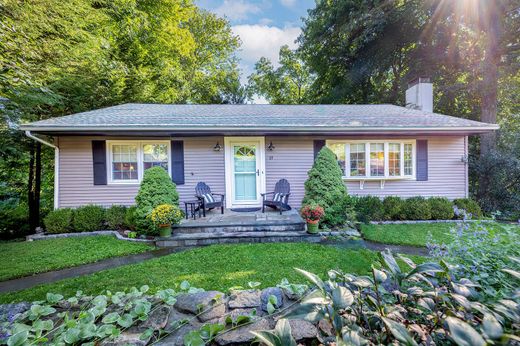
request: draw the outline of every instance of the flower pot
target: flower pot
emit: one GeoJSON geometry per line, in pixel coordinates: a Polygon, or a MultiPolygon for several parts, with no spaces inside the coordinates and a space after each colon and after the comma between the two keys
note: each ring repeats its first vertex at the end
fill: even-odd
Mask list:
{"type": "Polygon", "coordinates": [[[307,232],[313,234],[314,234],[318,233],[319,221],[307,221],[307,232]]]}
{"type": "Polygon", "coordinates": [[[172,234],[172,230],[171,225],[165,224],[167,225],[159,225],[159,233],[160,237],[170,237],[172,234]]]}

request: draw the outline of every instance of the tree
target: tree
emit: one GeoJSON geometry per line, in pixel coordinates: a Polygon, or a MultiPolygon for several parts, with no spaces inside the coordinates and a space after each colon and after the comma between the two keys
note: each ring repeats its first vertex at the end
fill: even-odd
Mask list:
{"type": "Polygon", "coordinates": [[[264,97],[272,104],[302,104],[307,102],[307,96],[313,78],[306,66],[300,58],[298,53],[289,49],[287,45],[281,47],[279,54],[280,66],[276,69],[268,58],[262,57],[255,65],[255,72],[249,76],[249,86],[252,92],[264,97]]]}

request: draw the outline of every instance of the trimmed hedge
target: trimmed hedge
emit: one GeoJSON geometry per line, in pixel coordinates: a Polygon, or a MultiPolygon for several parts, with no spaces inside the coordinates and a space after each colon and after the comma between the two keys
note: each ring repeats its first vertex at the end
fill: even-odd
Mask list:
{"type": "Polygon", "coordinates": [[[427,220],[431,219],[432,214],[431,213],[431,208],[428,200],[423,197],[418,196],[416,197],[412,197],[405,200],[403,211],[406,220],[427,220]]]}
{"type": "Polygon", "coordinates": [[[430,204],[431,219],[436,220],[446,220],[453,219],[455,215],[453,205],[451,201],[444,197],[433,197],[428,199],[428,203],[430,204]]]}
{"type": "Polygon", "coordinates": [[[89,232],[96,231],[102,229],[105,221],[105,210],[103,207],[96,205],[85,205],[74,210],[73,221],[73,227],[75,231],[80,232],[89,232]]]}
{"type": "Polygon", "coordinates": [[[384,198],[383,202],[384,220],[401,220],[403,216],[404,203],[402,198],[395,196],[389,196],[384,198]]]}
{"type": "Polygon", "coordinates": [[[384,214],[383,208],[383,204],[380,198],[376,196],[372,196],[368,195],[368,196],[357,197],[355,203],[355,207],[357,219],[362,222],[367,223],[371,221],[378,221],[383,220],[384,214]]]}
{"type": "MultiPolygon", "coordinates": [[[[464,210],[471,215],[472,218],[481,218],[483,214],[481,208],[478,203],[474,200],[470,198],[459,198],[461,199],[457,199],[453,200],[453,204],[459,209],[463,209],[464,210]]],[[[464,215],[458,215],[461,219],[464,215]]]]}
{"type": "Polygon", "coordinates": [[[125,228],[125,219],[127,211],[127,207],[118,205],[113,205],[107,209],[105,213],[106,221],[108,229],[115,230],[121,230],[125,228]]]}
{"type": "Polygon", "coordinates": [[[69,233],[73,231],[72,221],[74,212],[73,209],[67,208],[57,209],[50,212],[47,215],[44,219],[44,223],[46,231],[53,234],[62,233],[69,233]]]}

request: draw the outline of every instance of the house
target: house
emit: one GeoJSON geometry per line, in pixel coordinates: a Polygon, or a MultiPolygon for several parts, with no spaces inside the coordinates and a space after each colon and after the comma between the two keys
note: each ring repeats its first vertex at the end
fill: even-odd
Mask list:
{"type": "Polygon", "coordinates": [[[349,193],[357,195],[442,196],[451,199],[468,196],[468,136],[496,130],[498,126],[450,116],[432,113],[432,84],[420,78],[407,91],[407,103],[413,107],[401,107],[387,104],[373,105],[183,105],[161,104],[125,104],[31,123],[21,126],[28,136],[56,148],[55,207],[75,207],[90,203],[108,206],[114,204],[133,205],[144,170],[153,166],[163,166],[177,185],[181,200],[193,199],[195,184],[203,180],[216,192],[226,194],[226,206],[235,208],[258,206],[261,202],[260,192],[273,191],[274,183],[285,177],[291,184],[291,205],[299,208],[304,194],[304,181],[318,151],[325,145],[329,146],[337,155],[349,193]]]}

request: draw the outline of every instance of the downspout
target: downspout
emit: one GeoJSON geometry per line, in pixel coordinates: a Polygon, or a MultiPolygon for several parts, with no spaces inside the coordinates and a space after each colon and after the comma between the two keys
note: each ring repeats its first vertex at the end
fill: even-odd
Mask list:
{"type": "Polygon", "coordinates": [[[53,144],[35,136],[29,130],[25,131],[25,135],[30,138],[47,146],[54,148],[55,154],[54,177],[54,209],[59,209],[59,147],[53,144]]]}

